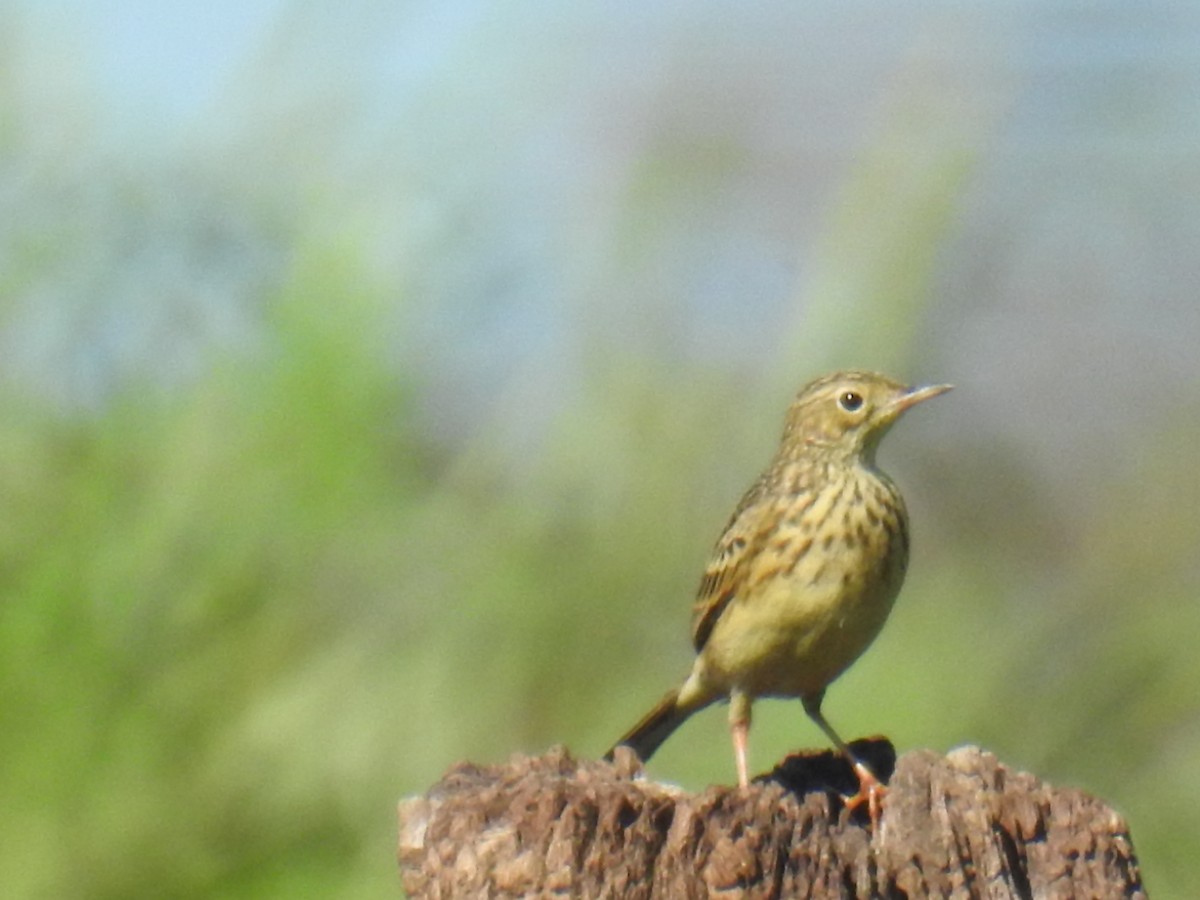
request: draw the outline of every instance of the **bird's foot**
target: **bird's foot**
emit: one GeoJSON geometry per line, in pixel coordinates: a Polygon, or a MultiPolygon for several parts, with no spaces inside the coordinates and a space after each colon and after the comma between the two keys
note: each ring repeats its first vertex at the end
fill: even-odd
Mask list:
{"type": "Polygon", "coordinates": [[[851,796],[842,798],[846,809],[852,811],[866,803],[872,827],[877,824],[881,815],[882,803],[887,793],[887,787],[881,782],[861,763],[855,762],[853,766],[855,773],[859,780],[860,787],[858,792],[851,796]]]}

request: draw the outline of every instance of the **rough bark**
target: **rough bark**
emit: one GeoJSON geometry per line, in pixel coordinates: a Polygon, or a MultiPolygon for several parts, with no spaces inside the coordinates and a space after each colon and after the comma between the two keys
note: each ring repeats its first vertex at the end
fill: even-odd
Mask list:
{"type": "Polygon", "coordinates": [[[1100,801],[1078,790],[1053,788],[1029,774],[1012,771],[976,747],[963,747],[944,757],[927,750],[908,753],[898,761],[888,741],[856,742],[855,749],[890,786],[882,817],[873,828],[862,810],[845,811],[837,791],[850,792],[856,784],[844,761],[826,752],[792,757],[744,790],[715,786],[695,794],[643,779],[637,758],[622,749],[614,764],[574,759],[560,748],[540,757],[516,757],[502,766],[457,765],[427,794],[400,802],[399,860],[404,888],[414,898],[524,897],[633,898],[778,897],[1145,898],[1129,832],[1122,818],[1100,801]]]}

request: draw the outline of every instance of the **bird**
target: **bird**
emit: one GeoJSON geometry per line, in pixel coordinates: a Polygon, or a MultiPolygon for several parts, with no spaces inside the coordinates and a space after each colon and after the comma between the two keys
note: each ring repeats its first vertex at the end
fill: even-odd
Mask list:
{"type": "Polygon", "coordinates": [[[788,409],[782,438],[774,458],[740,501],[712,551],[695,599],[690,630],[696,655],[690,674],[632,727],[605,756],[611,761],[619,745],[631,747],[644,762],[692,714],[718,701],[729,701],[729,723],[739,787],[748,786],[748,739],[753,701],[759,697],[799,698],[806,713],[848,761],[858,779],[859,792],[843,799],[851,810],[866,802],[874,822],[887,789],[832,727],[820,709],[827,687],[867,649],[883,627],[902,585],[909,559],[908,517],[904,501],[894,482],[876,466],[876,452],[882,438],[905,411],[951,389],[951,384],[908,387],[876,372],[849,369],[818,377],[800,390],[788,409]]]}

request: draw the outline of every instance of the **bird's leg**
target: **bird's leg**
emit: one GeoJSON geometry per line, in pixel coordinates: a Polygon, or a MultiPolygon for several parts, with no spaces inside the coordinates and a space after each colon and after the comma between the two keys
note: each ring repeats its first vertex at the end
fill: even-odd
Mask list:
{"type": "Polygon", "coordinates": [[[745,788],[749,785],[748,770],[748,736],[751,719],[751,699],[745,694],[735,689],[731,695],[730,704],[729,722],[737,770],[739,787],[745,788]]]}
{"type": "Polygon", "coordinates": [[[823,691],[817,694],[803,697],[802,701],[805,711],[822,730],[849,762],[859,782],[860,788],[855,795],[843,798],[846,807],[852,810],[866,802],[869,816],[873,825],[878,821],[881,811],[881,803],[887,792],[886,786],[858,759],[821,713],[820,707],[824,695],[823,691]]]}

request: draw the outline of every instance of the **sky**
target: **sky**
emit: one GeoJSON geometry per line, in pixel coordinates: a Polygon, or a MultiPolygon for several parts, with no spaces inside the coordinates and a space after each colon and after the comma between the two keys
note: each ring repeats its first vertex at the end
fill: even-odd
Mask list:
{"type": "MultiPolygon", "coordinates": [[[[1038,354],[1088,384],[1097,350],[1118,340],[1166,377],[1192,371],[1193,292],[1194,164],[1200,126],[1200,4],[1009,0],[779,3],[700,0],[655,5],[535,0],[361,0],[339,6],[307,0],[185,2],[47,0],[11,7],[36,65],[18,67],[45,128],[56,134],[56,107],[37,100],[56,75],[68,98],[86,106],[107,144],[99,162],[129,164],[98,213],[120,212],[125,180],[159,191],[143,224],[105,250],[123,269],[113,278],[89,249],[78,279],[59,279],[67,304],[60,320],[77,322],[84,302],[163,296],[162,284],[204,286],[203,303],[238,294],[208,261],[173,266],[213,223],[247,245],[229,208],[180,178],[196,159],[216,159],[224,175],[282,176],[298,204],[308,202],[296,176],[311,177],[347,217],[370,223],[363,231],[426,310],[421,337],[460,403],[510,374],[527,354],[559,352],[570,329],[630,346],[648,331],[642,309],[661,296],[672,317],[655,324],[706,359],[753,360],[748,348],[791,326],[793,307],[820,289],[820,271],[857,274],[862,259],[822,240],[879,147],[888,146],[893,169],[868,221],[874,225],[911,175],[913,196],[928,195],[924,160],[959,151],[972,167],[937,271],[942,314],[927,327],[957,337],[942,343],[989,384],[1005,384],[1014,349],[1048,345],[1038,354]],[[230,151],[188,155],[196,140],[230,151]],[[187,201],[206,213],[187,219],[187,201]]],[[[93,314],[124,355],[162,343],[141,309],[93,314]]],[[[54,214],[76,215],[98,182],[86,174],[80,197],[52,206],[63,192],[45,188],[54,214]]],[[[84,218],[80,230],[101,239],[118,230],[84,218]]],[[[1118,395],[1138,381],[1106,366],[1118,395]]],[[[38,295],[27,303],[38,317],[51,305],[38,295]]],[[[41,369],[62,370],[48,351],[41,369]]],[[[248,278],[254,258],[230,277],[248,278]]]]}
{"type": "Polygon", "coordinates": [[[80,0],[44,0],[28,9],[28,23],[38,31],[80,51],[87,70],[96,77],[95,87],[119,120],[135,128],[148,122],[180,123],[200,110],[216,95],[232,71],[263,43],[284,6],[294,5],[282,0],[222,0],[161,3],[150,0],[111,2],[80,0]]]}

